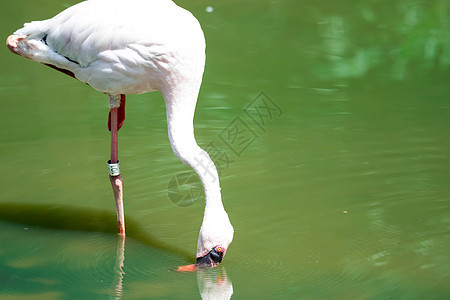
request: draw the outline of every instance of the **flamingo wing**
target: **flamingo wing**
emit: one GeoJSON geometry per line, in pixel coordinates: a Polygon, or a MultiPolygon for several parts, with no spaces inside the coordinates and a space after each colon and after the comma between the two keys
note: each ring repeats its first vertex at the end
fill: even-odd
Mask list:
{"type": "Polygon", "coordinates": [[[159,89],[160,80],[174,65],[183,60],[180,54],[189,42],[189,36],[201,29],[196,20],[189,12],[177,6],[171,0],[89,0],[72,6],[49,20],[30,22],[20,29],[13,34],[23,37],[18,43],[18,54],[39,62],[50,65],[60,70],[72,73],[74,77],[100,91],[112,94],[143,93],[159,89]]]}

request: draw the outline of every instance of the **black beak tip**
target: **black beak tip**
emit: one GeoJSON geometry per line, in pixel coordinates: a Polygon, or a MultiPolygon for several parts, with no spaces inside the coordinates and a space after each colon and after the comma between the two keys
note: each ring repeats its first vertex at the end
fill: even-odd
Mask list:
{"type": "Polygon", "coordinates": [[[216,247],[215,249],[214,247],[208,254],[202,257],[197,258],[196,266],[215,266],[219,264],[222,261],[224,253],[223,251],[217,251],[216,247]]]}

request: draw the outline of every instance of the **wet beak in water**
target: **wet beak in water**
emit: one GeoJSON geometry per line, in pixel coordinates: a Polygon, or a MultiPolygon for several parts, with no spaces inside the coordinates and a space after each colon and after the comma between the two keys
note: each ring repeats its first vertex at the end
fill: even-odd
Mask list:
{"type": "Polygon", "coordinates": [[[218,246],[218,247],[213,248],[208,254],[202,257],[197,258],[197,260],[196,265],[201,266],[209,266],[213,267],[219,264],[222,260],[224,255],[224,251],[223,247],[218,246]]]}
{"type": "Polygon", "coordinates": [[[208,254],[202,257],[198,257],[197,260],[196,264],[193,264],[179,267],[176,271],[185,272],[191,272],[196,271],[199,269],[211,267],[211,268],[216,266],[222,261],[225,251],[223,247],[219,246],[218,246],[214,248],[208,253],[208,254]]]}

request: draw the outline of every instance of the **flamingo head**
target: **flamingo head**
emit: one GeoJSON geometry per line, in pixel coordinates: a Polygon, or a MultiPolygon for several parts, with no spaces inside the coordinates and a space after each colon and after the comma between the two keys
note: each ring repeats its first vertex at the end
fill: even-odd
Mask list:
{"type": "Polygon", "coordinates": [[[197,249],[197,255],[196,264],[194,264],[178,267],[176,271],[183,272],[194,272],[200,269],[216,267],[222,260],[233,238],[234,230],[226,214],[221,218],[217,215],[213,218],[205,218],[200,231],[197,249]]]}
{"type": "Polygon", "coordinates": [[[220,213],[214,214],[208,214],[208,217],[205,217],[200,231],[197,246],[197,265],[216,267],[221,262],[233,238],[234,230],[225,211],[221,211],[220,213]]]}
{"type": "Polygon", "coordinates": [[[197,257],[196,264],[199,267],[214,267],[218,265],[222,260],[224,256],[225,252],[225,248],[221,246],[216,246],[207,254],[201,257],[197,257]]]}

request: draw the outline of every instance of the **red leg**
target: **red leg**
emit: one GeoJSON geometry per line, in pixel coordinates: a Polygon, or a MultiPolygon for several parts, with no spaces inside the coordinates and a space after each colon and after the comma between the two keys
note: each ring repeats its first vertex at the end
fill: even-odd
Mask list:
{"type": "Polygon", "coordinates": [[[121,235],[125,235],[124,211],[123,206],[123,180],[121,175],[115,176],[111,176],[110,174],[109,178],[113,189],[116,207],[117,218],[118,228],[118,233],[121,235]]]}
{"type": "Polygon", "coordinates": [[[118,109],[117,107],[115,108],[111,108],[110,112],[111,114],[111,163],[118,163],[118,109]]]}
{"type": "Polygon", "coordinates": [[[118,107],[114,107],[110,109],[111,123],[111,159],[108,163],[109,167],[109,176],[111,184],[113,189],[116,207],[118,227],[119,234],[125,235],[124,211],[123,206],[123,180],[120,174],[119,162],[118,157],[118,107]]]}

